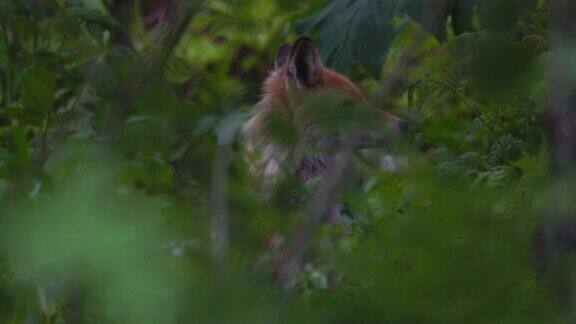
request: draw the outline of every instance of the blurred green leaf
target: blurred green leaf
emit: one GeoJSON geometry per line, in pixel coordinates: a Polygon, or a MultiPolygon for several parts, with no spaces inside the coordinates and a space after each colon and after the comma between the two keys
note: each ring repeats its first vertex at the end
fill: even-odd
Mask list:
{"type": "Polygon", "coordinates": [[[8,147],[10,151],[11,162],[13,167],[18,170],[24,170],[28,164],[29,160],[30,150],[26,135],[22,128],[18,127],[11,127],[8,129],[9,133],[10,139],[8,147]]]}
{"type": "MultiPolygon", "coordinates": [[[[206,0],[185,25],[172,29],[175,1],[142,0],[122,19],[125,1],[67,0],[0,1],[3,35],[0,39],[0,82],[3,92],[0,104],[0,322],[5,323],[108,323],[385,323],[532,323],[571,323],[573,312],[556,306],[553,292],[534,273],[531,254],[535,227],[552,197],[560,196],[563,208],[573,208],[573,180],[554,192],[549,187],[545,110],[549,100],[549,67],[555,56],[550,53],[550,1],[490,0],[448,0],[445,8],[438,7],[440,0],[348,0],[276,1],[206,0]],[[329,224],[323,221],[313,234],[296,288],[287,294],[277,282],[280,260],[298,224],[305,223],[310,200],[326,180],[322,175],[302,182],[294,173],[302,157],[322,158],[339,138],[358,131],[387,140],[394,138],[377,112],[383,103],[400,116],[410,111],[411,130],[400,144],[384,148],[355,151],[338,189],[341,219],[329,224]],[[365,103],[356,102],[340,89],[289,90],[278,85],[278,98],[290,103],[266,118],[256,142],[275,144],[249,153],[237,132],[255,108],[278,45],[293,40],[302,33],[311,33],[326,64],[344,73],[368,95],[365,103]],[[215,266],[211,259],[214,232],[211,211],[215,203],[230,208],[227,233],[230,249],[224,267],[215,266]],[[217,145],[230,145],[226,200],[212,202],[214,152],[217,145]],[[169,30],[182,31],[163,71],[150,71],[149,54],[169,30]],[[272,191],[251,173],[261,155],[277,158],[266,171],[285,173],[272,191]],[[396,72],[398,61],[404,66],[396,95],[382,99],[382,86],[376,79],[396,72]],[[413,47],[413,36],[421,33],[417,25],[440,8],[439,19],[426,29],[434,35],[413,47]],[[107,43],[108,35],[121,24],[133,46],[129,48],[107,43]],[[142,24],[150,12],[158,23],[152,30],[142,24]],[[109,133],[113,122],[118,122],[118,132],[109,133]]],[[[311,167],[324,167],[321,159],[313,161],[311,167]]]]}
{"type": "Polygon", "coordinates": [[[447,35],[446,26],[447,20],[451,17],[455,35],[457,36],[465,32],[469,32],[473,31],[472,23],[474,14],[474,10],[478,0],[400,0],[400,11],[406,13],[414,20],[422,24],[427,20],[425,28],[443,42],[447,40],[447,35]],[[442,12],[433,12],[433,10],[438,10],[444,8],[442,12]],[[435,17],[437,18],[430,24],[431,19],[435,17]]]}
{"type": "Polygon", "coordinates": [[[20,93],[23,105],[31,111],[41,116],[45,115],[53,108],[55,89],[55,80],[54,75],[45,69],[40,69],[36,70],[32,70],[25,75],[20,86],[20,93]]]}
{"type": "Polygon", "coordinates": [[[88,66],[86,73],[86,81],[98,91],[103,97],[108,98],[113,98],[116,94],[117,90],[118,82],[111,67],[105,61],[101,60],[96,60],[88,66]]]}

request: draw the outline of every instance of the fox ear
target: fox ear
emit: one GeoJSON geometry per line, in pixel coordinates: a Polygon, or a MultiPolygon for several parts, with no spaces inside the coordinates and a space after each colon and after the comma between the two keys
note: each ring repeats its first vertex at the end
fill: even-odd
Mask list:
{"type": "Polygon", "coordinates": [[[300,37],[294,44],[292,47],[289,66],[289,70],[299,83],[301,85],[305,87],[313,86],[317,83],[318,75],[318,70],[322,68],[322,63],[315,45],[309,37],[300,37]]]}
{"type": "Polygon", "coordinates": [[[284,43],[278,48],[275,60],[275,64],[274,65],[276,70],[280,69],[289,60],[292,47],[292,46],[286,43],[284,43]]]}

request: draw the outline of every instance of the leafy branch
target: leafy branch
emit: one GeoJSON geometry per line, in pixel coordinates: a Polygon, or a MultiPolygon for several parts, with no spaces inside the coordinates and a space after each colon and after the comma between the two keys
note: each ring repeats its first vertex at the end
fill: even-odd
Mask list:
{"type": "Polygon", "coordinates": [[[420,82],[426,82],[434,84],[442,87],[448,90],[454,94],[477,119],[488,129],[491,134],[493,138],[504,154],[506,152],[504,147],[498,135],[493,126],[488,123],[482,116],[481,112],[476,109],[463,97],[457,89],[447,83],[438,80],[430,79],[425,79],[420,82]]]}

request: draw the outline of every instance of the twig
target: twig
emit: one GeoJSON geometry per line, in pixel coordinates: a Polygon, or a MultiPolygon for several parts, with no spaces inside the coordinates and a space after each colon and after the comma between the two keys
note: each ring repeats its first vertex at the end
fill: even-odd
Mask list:
{"type": "Polygon", "coordinates": [[[212,174],[211,203],[212,235],[212,255],[214,268],[221,271],[226,262],[229,251],[229,220],[228,197],[228,183],[230,159],[231,147],[229,143],[219,144],[216,151],[212,174]]]}

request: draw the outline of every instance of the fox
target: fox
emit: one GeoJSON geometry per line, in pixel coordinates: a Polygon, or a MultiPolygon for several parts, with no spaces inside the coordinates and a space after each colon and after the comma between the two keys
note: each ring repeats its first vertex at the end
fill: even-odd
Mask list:
{"type": "MultiPolygon", "coordinates": [[[[310,124],[305,118],[307,106],[303,104],[303,97],[312,93],[325,90],[333,91],[344,96],[353,103],[366,104],[366,97],[358,86],[345,76],[325,66],[312,39],[303,35],[292,44],[286,43],[279,46],[273,67],[264,81],[262,96],[254,108],[253,114],[241,127],[247,153],[250,158],[248,163],[251,171],[261,182],[265,196],[272,192],[275,185],[288,175],[294,176],[301,182],[323,176],[329,163],[337,153],[341,135],[336,128],[320,136],[320,127],[316,124],[310,124]],[[297,138],[291,143],[283,143],[272,136],[270,132],[270,123],[275,118],[279,118],[294,130],[297,138]],[[324,148],[323,152],[309,154],[306,147],[324,148]]],[[[366,108],[368,112],[373,113],[376,119],[394,130],[394,134],[404,134],[409,126],[406,121],[380,109],[366,108]]],[[[353,148],[358,149],[384,146],[388,142],[386,138],[379,138],[371,134],[359,132],[353,148]]]]}

